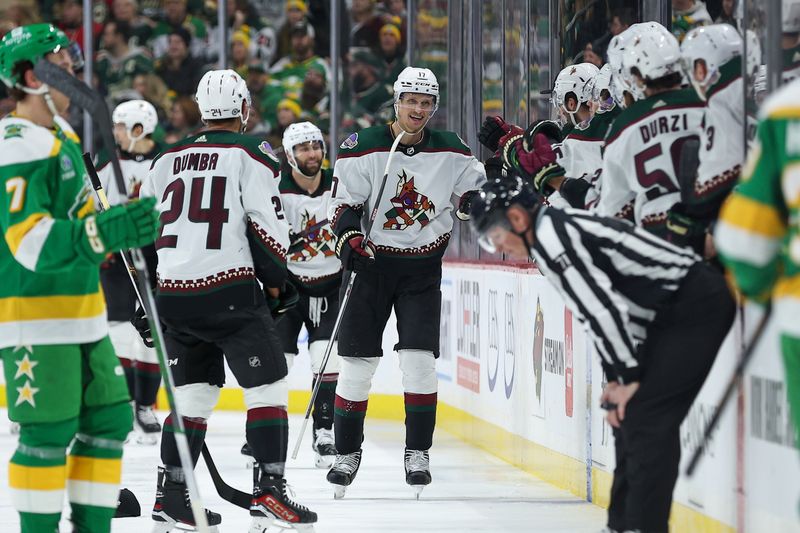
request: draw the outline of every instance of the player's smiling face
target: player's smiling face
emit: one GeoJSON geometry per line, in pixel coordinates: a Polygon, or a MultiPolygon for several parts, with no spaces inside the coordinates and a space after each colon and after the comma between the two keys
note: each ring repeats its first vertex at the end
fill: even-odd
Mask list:
{"type": "Polygon", "coordinates": [[[322,149],[322,145],[318,140],[305,143],[299,144],[294,147],[294,157],[300,171],[305,175],[311,177],[316,175],[320,170],[324,155],[322,149]]]}
{"type": "Polygon", "coordinates": [[[435,104],[435,99],[433,96],[419,93],[403,93],[398,102],[397,119],[399,126],[408,133],[416,133],[423,129],[432,114],[435,104]]]}

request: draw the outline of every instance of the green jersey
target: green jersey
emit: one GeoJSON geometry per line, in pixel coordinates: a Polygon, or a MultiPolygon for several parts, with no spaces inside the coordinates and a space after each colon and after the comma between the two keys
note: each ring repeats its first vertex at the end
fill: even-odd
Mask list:
{"type": "Polygon", "coordinates": [[[153,69],[153,60],[141,49],[135,48],[121,58],[116,58],[103,49],[98,53],[95,67],[95,71],[100,81],[106,88],[109,94],[115,93],[132,88],[134,79],[137,75],[150,73],[153,69]]]}
{"type": "Polygon", "coordinates": [[[21,118],[8,116],[0,120],[0,212],[0,229],[5,237],[0,244],[0,331],[0,348],[27,345],[72,344],[97,341],[107,334],[106,308],[99,280],[99,264],[106,254],[88,252],[87,244],[97,232],[94,219],[80,220],[95,211],[77,136],[66,122],[59,118],[51,130],[21,118]]]}
{"type": "Polygon", "coordinates": [[[796,80],[778,91],[763,104],[756,140],[738,185],[723,206],[715,235],[718,252],[732,273],[738,286],[745,296],[762,301],[772,296],[776,301],[800,298],[800,80],[796,80]]]}

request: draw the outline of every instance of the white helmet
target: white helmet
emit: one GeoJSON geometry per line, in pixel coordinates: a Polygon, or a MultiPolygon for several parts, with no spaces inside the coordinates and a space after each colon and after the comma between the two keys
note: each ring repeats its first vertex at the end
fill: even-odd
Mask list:
{"type": "Polygon", "coordinates": [[[568,115],[570,122],[574,125],[578,125],[575,116],[581,104],[590,104],[592,97],[593,80],[597,76],[599,69],[594,65],[590,63],[581,63],[564,68],[558,75],[555,81],[551,99],[554,106],[568,115]],[[566,99],[569,94],[573,94],[577,100],[578,105],[574,111],[569,111],[566,107],[566,99]]]}
{"type": "Polygon", "coordinates": [[[603,112],[613,108],[614,104],[613,97],[608,100],[603,100],[602,93],[605,90],[611,94],[612,69],[610,64],[606,62],[595,77],[592,86],[592,100],[599,105],[597,112],[603,112]]]}
{"type": "Polygon", "coordinates": [[[680,47],[682,64],[685,73],[691,82],[701,99],[705,100],[708,88],[719,79],[720,67],[737,57],[741,57],[743,46],[742,38],[735,28],[727,24],[715,24],[713,25],[694,28],[687,33],[680,47]],[[695,80],[694,73],[695,64],[699,59],[705,62],[707,72],[705,78],[699,81],[695,80]]]}
{"type": "Polygon", "coordinates": [[[419,93],[434,96],[434,107],[431,113],[431,117],[438,108],[439,94],[439,85],[436,77],[431,70],[424,68],[414,67],[408,66],[399,75],[393,86],[395,111],[397,114],[397,104],[400,98],[403,93],[419,93]]]}
{"type": "Polygon", "coordinates": [[[631,87],[635,98],[644,98],[644,88],[633,80],[633,69],[637,70],[642,78],[646,80],[655,80],[674,73],[682,74],[680,45],[676,37],[662,25],[654,22],[649,21],[647,31],[641,31],[633,38],[622,57],[622,68],[629,75],[632,82],[631,87]]]}
{"type": "Polygon", "coordinates": [[[800,0],[783,0],[781,16],[782,20],[782,31],[785,33],[795,33],[800,32],[800,0]]]}
{"type": "Polygon", "coordinates": [[[632,87],[633,83],[628,73],[623,68],[623,63],[622,59],[624,53],[632,41],[645,27],[647,23],[638,23],[632,25],[624,31],[611,39],[607,50],[608,64],[611,70],[611,93],[614,99],[620,107],[625,107],[624,92],[627,92],[633,95],[632,87]]]}
{"type": "Polygon", "coordinates": [[[245,82],[237,73],[229,69],[224,70],[213,70],[204,74],[198,86],[195,98],[197,102],[203,120],[213,120],[239,117],[243,126],[247,124],[251,102],[250,94],[245,82]],[[247,103],[247,110],[245,114],[241,113],[243,101],[247,103]]]}
{"type": "Polygon", "coordinates": [[[153,133],[157,125],[158,121],[157,112],[153,105],[144,100],[132,100],[119,104],[114,110],[112,114],[112,120],[114,124],[124,124],[130,144],[127,150],[131,151],[136,142],[153,133]],[[137,136],[133,136],[132,131],[136,125],[141,125],[143,131],[137,136]]]}
{"type": "Polygon", "coordinates": [[[290,124],[283,133],[282,144],[287,161],[292,168],[302,173],[297,164],[294,154],[294,150],[295,146],[309,142],[318,141],[322,144],[323,160],[326,155],[326,147],[321,130],[309,121],[290,124]]]}

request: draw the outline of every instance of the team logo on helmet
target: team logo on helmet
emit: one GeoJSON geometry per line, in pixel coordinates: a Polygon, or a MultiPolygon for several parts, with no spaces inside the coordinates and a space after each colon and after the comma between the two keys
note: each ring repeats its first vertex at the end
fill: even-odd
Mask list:
{"type": "Polygon", "coordinates": [[[316,215],[312,215],[306,210],[301,217],[302,230],[299,235],[301,238],[296,240],[290,247],[288,251],[290,261],[301,262],[308,261],[321,254],[325,257],[335,256],[335,237],[330,227],[329,220],[326,218],[317,222],[316,215]]]}
{"type": "Polygon", "coordinates": [[[351,149],[358,145],[358,133],[353,133],[348,137],[344,140],[340,146],[340,148],[345,149],[351,149]]]}
{"type": "Polygon", "coordinates": [[[393,207],[385,213],[387,220],[383,225],[383,229],[394,230],[404,230],[417,222],[424,228],[430,221],[429,215],[435,214],[435,205],[423,194],[416,190],[413,176],[408,177],[405,171],[398,175],[397,193],[390,201],[393,207]]]}

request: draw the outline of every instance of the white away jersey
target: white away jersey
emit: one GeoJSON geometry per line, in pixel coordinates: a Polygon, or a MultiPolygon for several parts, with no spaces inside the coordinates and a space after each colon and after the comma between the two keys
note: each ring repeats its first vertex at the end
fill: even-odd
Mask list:
{"type": "Polygon", "coordinates": [[[381,198],[377,198],[393,137],[389,125],[380,125],[365,129],[348,137],[342,144],[334,170],[332,200],[329,215],[337,234],[349,227],[365,226],[371,210],[377,205],[377,214],[370,238],[379,255],[415,258],[442,256],[447,244],[453,224],[451,196],[478,189],[487,180],[483,166],[472,154],[468,146],[455,134],[451,132],[425,129],[423,139],[414,146],[399,146],[392,159],[384,192],[381,198]],[[352,213],[363,213],[360,222],[352,213]]]}
{"type": "Polygon", "coordinates": [[[255,277],[266,286],[279,287],[286,278],[285,256],[288,245],[289,227],[282,212],[278,184],[279,163],[265,145],[252,138],[226,131],[206,131],[187,138],[168,149],[157,158],[141,188],[140,196],[157,196],[162,226],[156,245],[158,257],[158,297],[162,314],[174,316],[200,314],[260,303],[263,299],[255,277]]]}
{"type": "MultiPolygon", "coordinates": [[[[132,197],[138,197],[139,189],[144,179],[149,172],[152,162],[160,152],[161,148],[157,144],[152,151],[146,154],[135,154],[124,151],[118,153],[119,160],[128,195],[132,197]]],[[[103,160],[97,166],[97,172],[110,204],[115,205],[123,203],[128,199],[120,190],[113,172],[113,167],[109,160],[103,160]]]]}

